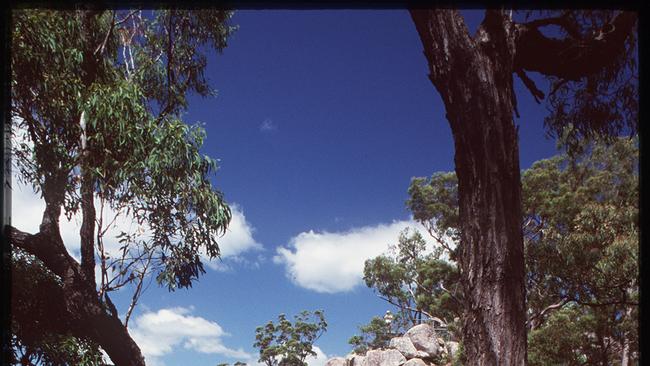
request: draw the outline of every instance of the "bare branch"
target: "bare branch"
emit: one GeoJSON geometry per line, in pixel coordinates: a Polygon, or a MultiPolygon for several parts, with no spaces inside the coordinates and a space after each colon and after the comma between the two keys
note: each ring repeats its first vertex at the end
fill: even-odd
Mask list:
{"type": "Polygon", "coordinates": [[[108,40],[114,29],[117,24],[115,22],[116,13],[117,12],[113,11],[112,16],[111,25],[109,29],[104,38],[103,42],[97,47],[93,53],[93,55],[100,55],[103,53],[108,40]]]}
{"type": "Polygon", "coordinates": [[[426,229],[430,236],[436,240],[441,246],[451,254],[453,251],[442,238],[442,237],[437,235],[434,230],[433,225],[434,224],[426,224],[428,225],[424,225],[426,229]]]}
{"type": "MultiPolygon", "coordinates": [[[[114,24],[116,26],[121,24],[127,21],[134,15],[141,11],[141,9],[138,9],[131,11],[129,14],[122,19],[118,21],[114,24]]],[[[115,13],[114,14],[115,16],[115,13]]]]}
{"type": "Polygon", "coordinates": [[[378,295],[377,294],[378,297],[387,302],[399,308],[404,310],[408,310],[410,312],[420,312],[424,314],[428,317],[433,318],[433,316],[427,312],[423,310],[415,309],[409,306],[404,304],[400,304],[396,303],[388,298],[378,295]]]}
{"type": "MultiPolygon", "coordinates": [[[[536,22],[516,24],[517,31],[515,63],[515,71],[520,69],[539,72],[545,75],[558,77],[562,79],[577,80],[595,73],[613,62],[624,49],[626,40],[632,33],[636,24],[636,13],[622,10],[610,23],[605,25],[599,34],[588,38],[579,39],[569,38],[559,39],[546,37],[537,28],[545,21],[541,20],[536,22]]],[[[545,20],[548,22],[557,20],[545,20]]]]}
{"type": "Polygon", "coordinates": [[[560,16],[547,18],[537,19],[524,24],[528,27],[540,28],[544,26],[551,25],[555,25],[559,26],[566,31],[568,35],[577,40],[584,38],[575,24],[569,17],[570,13],[568,11],[560,16]]]}
{"type": "Polygon", "coordinates": [[[527,320],[527,324],[531,327],[531,329],[535,328],[538,324],[538,320],[542,318],[545,314],[551,311],[556,310],[561,308],[568,303],[571,302],[571,298],[565,298],[560,301],[546,307],[542,310],[536,314],[532,316],[527,320]]]}
{"type": "Polygon", "coordinates": [[[125,320],[124,324],[128,329],[128,323],[132,313],[142,293],[142,285],[144,281],[144,277],[146,276],[148,267],[151,262],[152,257],[154,252],[150,252],[147,260],[142,270],[139,275],[139,280],[134,293],[131,300],[129,307],[125,316],[125,320]]]}
{"type": "Polygon", "coordinates": [[[516,73],[520,78],[528,90],[530,91],[534,98],[537,103],[540,104],[540,100],[543,100],[545,97],[544,93],[540,90],[537,87],[533,80],[529,78],[523,70],[520,69],[516,71],[516,73]]]}

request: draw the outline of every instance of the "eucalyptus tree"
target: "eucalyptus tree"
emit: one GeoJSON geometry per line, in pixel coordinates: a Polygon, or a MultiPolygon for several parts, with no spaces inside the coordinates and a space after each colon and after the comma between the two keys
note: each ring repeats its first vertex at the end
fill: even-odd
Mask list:
{"type": "Polygon", "coordinates": [[[391,246],[388,253],[366,260],[364,266],[364,280],[367,286],[375,291],[380,298],[397,308],[400,321],[394,324],[402,323],[401,329],[405,330],[422,322],[423,316],[427,319],[446,325],[461,315],[462,303],[462,295],[459,284],[459,274],[456,264],[443,258],[443,246],[438,246],[432,250],[426,248],[426,242],[420,233],[416,230],[406,229],[399,234],[397,245],[391,246]]]}
{"type": "MultiPolygon", "coordinates": [[[[529,341],[529,359],[531,364],[540,365],[565,364],[610,364],[615,360],[625,365],[630,364],[638,351],[638,281],[639,209],[638,142],[634,139],[620,138],[613,141],[571,146],[572,154],[564,153],[535,163],[522,173],[523,224],[527,298],[525,323],[529,341]]],[[[407,204],[415,218],[431,230],[435,236],[459,231],[457,182],[454,173],[436,173],[430,179],[414,178],[409,189],[410,198],[407,204]]],[[[570,132],[563,135],[563,140],[567,138],[570,132]]]]}
{"type": "MultiPolygon", "coordinates": [[[[13,123],[13,160],[21,180],[34,188],[46,203],[39,230],[30,234],[9,226],[5,230],[14,251],[13,266],[39,271],[48,277],[46,291],[17,292],[30,297],[31,305],[43,305],[31,319],[20,295],[13,298],[14,326],[24,342],[30,339],[26,329],[35,329],[43,333],[61,334],[102,347],[116,365],[144,365],[140,350],[127,331],[128,320],[150,274],[170,290],[190,287],[204,270],[199,253],[204,252],[210,259],[219,256],[218,236],[224,232],[231,218],[230,210],[221,193],[212,187],[210,176],[217,162],[199,152],[206,134],[199,126],[186,124],[182,118],[191,92],[207,97],[215,94],[204,74],[207,51],[211,48],[221,51],[234,28],[228,24],[232,12],[221,10],[202,11],[169,9],[146,12],[139,10],[107,10],[89,6],[68,10],[17,9],[12,11],[11,56],[11,115],[13,123]],[[105,207],[132,220],[141,230],[121,233],[119,252],[110,254],[104,244],[104,235],[116,217],[105,217],[105,207]],[[82,219],[78,242],[65,244],[80,246],[80,263],[67,251],[61,236],[59,220],[78,213],[82,219]],[[123,319],[119,317],[108,293],[128,284],[133,285],[133,300],[123,319]],[[52,328],[33,328],[32,324],[51,324],[52,328]],[[101,279],[94,278],[96,264],[100,267],[101,279]],[[61,319],[58,325],[46,319],[61,319]]],[[[15,349],[25,345],[15,337],[15,349]]]]}
{"type": "Polygon", "coordinates": [[[537,72],[549,80],[548,97],[550,112],[545,122],[549,133],[555,134],[570,122],[575,126],[575,140],[596,135],[615,135],[626,129],[637,130],[637,120],[636,13],[627,11],[591,11],[583,10],[522,12],[496,8],[487,10],[475,34],[471,36],[459,11],[450,9],[412,9],[410,13],[423,45],[429,68],[429,78],[442,97],[455,145],[455,168],[458,179],[460,242],[458,258],[467,305],[463,329],[468,363],[474,365],[521,365],[526,363],[525,265],[522,228],[521,188],[517,129],[512,117],[518,114],[512,75],[517,75],[537,101],[546,95],[526,73],[537,72]],[[552,36],[543,28],[553,26],[552,36]]]}
{"type": "Polygon", "coordinates": [[[322,310],[317,310],[313,312],[304,311],[294,316],[293,322],[288,319],[285,314],[280,314],[276,323],[270,321],[263,326],[257,327],[255,331],[256,334],[254,346],[259,349],[259,357],[258,362],[268,366],[308,366],[305,361],[308,356],[316,356],[316,352],[313,349],[313,344],[327,330],[327,324],[322,310]]]}

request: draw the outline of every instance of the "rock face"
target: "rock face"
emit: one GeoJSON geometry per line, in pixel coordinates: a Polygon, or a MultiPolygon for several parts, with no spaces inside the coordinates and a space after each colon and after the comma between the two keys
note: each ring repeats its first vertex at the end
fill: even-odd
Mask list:
{"type": "Polygon", "coordinates": [[[386,350],[374,350],[368,351],[365,358],[364,357],[363,366],[399,366],[405,363],[406,359],[399,351],[392,349],[388,349],[386,350]]]}
{"type": "Polygon", "coordinates": [[[409,338],[417,350],[423,351],[427,353],[431,356],[434,356],[438,354],[440,350],[440,346],[434,330],[430,325],[426,324],[420,324],[410,329],[406,332],[405,336],[409,338]]]}
{"type": "Polygon", "coordinates": [[[455,356],[459,349],[459,343],[454,341],[451,341],[447,343],[447,348],[449,352],[450,355],[455,356]]]}
{"type": "Polygon", "coordinates": [[[346,358],[348,362],[347,366],[363,366],[364,364],[365,356],[355,355],[354,354],[347,357],[346,358]]]}
{"type": "Polygon", "coordinates": [[[411,341],[409,337],[396,337],[391,339],[390,343],[390,347],[395,349],[401,353],[405,358],[409,359],[417,357],[417,351],[415,347],[411,341]]]}
{"type": "Polygon", "coordinates": [[[341,357],[337,357],[330,359],[326,362],[325,366],[347,366],[347,361],[345,358],[341,357]]]}
{"type": "Polygon", "coordinates": [[[433,327],[427,324],[420,324],[409,329],[402,337],[391,338],[388,349],[370,350],[363,356],[351,354],[344,358],[338,357],[328,360],[325,366],[433,366],[440,365],[438,361],[456,353],[459,347],[458,342],[451,341],[447,342],[437,336],[433,327]]]}
{"type": "Polygon", "coordinates": [[[402,366],[429,366],[421,359],[417,358],[414,358],[409,360],[402,366]]]}

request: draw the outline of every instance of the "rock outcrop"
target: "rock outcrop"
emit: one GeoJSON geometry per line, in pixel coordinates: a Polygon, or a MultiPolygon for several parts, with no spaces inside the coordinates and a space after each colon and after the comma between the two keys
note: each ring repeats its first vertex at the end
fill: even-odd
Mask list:
{"type": "Polygon", "coordinates": [[[394,349],[389,349],[385,350],[371,350],[367,352],[362,365],[365,366],[399,366],[404,364],[408,360],[400,352],[394,349]]]}
{"type": "Polygon", "coordinates": [[[384,349],[369,350],[365,356],[353,354],[344,357],[336,357],[328,360],[325,366],[445,366],[439,360],[455,353],[458,349],[458,343],[453,341],[445,342],[442,338],[438,337],[433,327],[428,324],[420,324],[409,329],[403,336],[395,337],[390,340],[389,347],[384,349]]]}
{"type": "Polygon", "coordinates": [[[326,363],[325,366],[347,366],[348,364],[348,362],[346,358],[340,357],[330,358],[326,363]]]}
{"type": "Polygon", "coordinates": [[[436,356],[440,351],[440,345],[436,336],[435,331],[430,325],[426,324],[420,324],[410,329],[405,333],[405,337],[409,338],[417,350],[425,352],[430,356],[436,356]]]}
{"type": "Polygon", "coordinates": [[[417,350],[410,338],[406,337],[396,337],[391,339],[389,347],[393,348],[400,352],[404,357],[409,359],[413,358],[418,357],[417,350]]]}

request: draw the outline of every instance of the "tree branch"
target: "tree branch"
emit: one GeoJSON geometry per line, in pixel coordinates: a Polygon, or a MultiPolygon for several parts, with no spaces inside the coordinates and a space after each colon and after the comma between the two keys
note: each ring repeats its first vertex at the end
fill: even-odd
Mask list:
{"type": "Polygon", "coordinates": [[[406,305],[396,303],[388,298],[387,298],[383,296],[377,295],[379,298],[399,308],[404,310],[408,310],[410,312],[420,312],[431,318],[433,318],[433,316],[427,312],[423,310],[418,310],[406,305]]]}
{"type": "Polygon", "coordinates": [[[570,298],[565,298],[560,301],[546,307],[542,310],[536,314],[532,316],[527,320],[527,324],[530,324],[531,330],[535,328],[539,325],[536,320],[541,318],[547,313],[553,310],[556,310],[561,308],[568,303],[572,301],[570,298]]]}
{"type": "Polygon", "coordinates": [[[30,296],[43,297],[43,302],[50,306],[57,305],[64,314],[63,319],[70,324],[70,330],[75,337],[91,339],[102,347],[107,353],[115,364],[119,366],[145,366],[140,350],[118,318],[111,316],[98,298],[95,289],[84,276],[80,266],[67,252],[60,237],[50,235],[46,232],[40,232],[36,234],[29,234],[7,225],[5,229],[5,233],[11,245],[18,247],[31,254],[43,262],[48,269],[61,278],[63,282],[61,286],[62,296],[57,297],[43,292],[30,292],[30,296]],[[55,305],[52,301],[59,301],[55,305]]]}
{"type": "Polygon", "coordinates": [[[516,40],[515,70],[524,70],[540,72],[545,75],[576,81],[584,77],[595,73],[613,62],[624,49],[626,40],[634,31],[636,23],[636,13],[623,11],[616,16],[611,24],[607,25],[599,35],[586,39],[580,39],[566,38],[562,39],[548,38],[541,33],[538,28],[545,23],[556,23],[560,21],[554,18],[542,19],[528,23],[517,24],[516,27],[518,36],[516,40]]]}
{"type": "Polygon", "coordinates": [[[111,25],[103,40],[103,42],[99,45],[98,46],[93,53],[93,55],[101,55],[104,51],[104,50],[109,38],[113,31],[115,26],[116,26],[115,20],[116,16],[116,12],[114,11],[113,10],[112,16],[111,25]]]}
{"type": "Polygon", "coordinates": [[[566,31],[568,35],[577,40],[583,39],[583,37],[578,28],[571,20],[569,17],[570,12],[568,11],[561,15],[562,16],[547,18],[537,19],[524,24],[528,27],[540,28],[544,26],[553,25],[559,26],[566,31]]]}
{"type": "Polygon", "coordinates": [[[125,320],[124,324],[128,329],[128,323],[132,313],[142,293],[142,287],[147,271],[148,267],[151,262],[152,257],[154,252],[150,252],[150,253],[146,262],[143,269],[140,271],[138,285],[137,283],[136,290],[132,297],[129,307],[125,316],[125,320]]]}
{"type": "Polygon", "coordinates": [[[526,87],[531,93],[538,104],[540,104],[540,100],[543,100],[545,97],[544,93],[540,90],[537,87],[533,80],[529,78],[523,70],[519,69],[516,73],[522,81],[526,87]]]}

